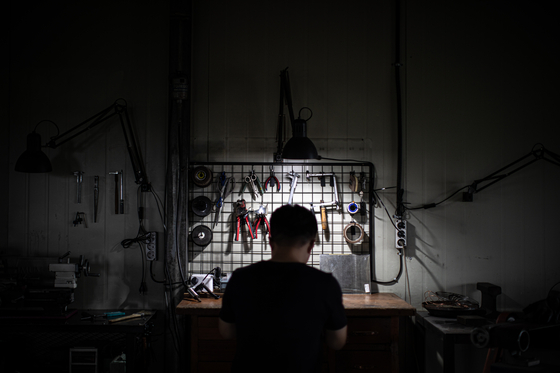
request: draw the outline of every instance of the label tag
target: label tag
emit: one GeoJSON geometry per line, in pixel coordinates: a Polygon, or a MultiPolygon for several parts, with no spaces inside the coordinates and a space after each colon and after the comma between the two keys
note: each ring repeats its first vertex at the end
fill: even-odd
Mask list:
{"type": "Polygon", "coordinates": [[[370,293],[370,284],[366,283],[365,285],[364,283],[364,289],[366,293],[370,293]]]}

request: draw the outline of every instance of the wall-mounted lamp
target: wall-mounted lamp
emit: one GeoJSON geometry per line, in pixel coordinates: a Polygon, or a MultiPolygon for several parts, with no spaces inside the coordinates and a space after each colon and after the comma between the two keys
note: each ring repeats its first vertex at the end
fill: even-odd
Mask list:
{"type": "Polygon", "coordinates": [[[142,191],[150,191],[150,187],[143,162],[136,144],[134,134],[127,111],[127,102],[123,99],[118,99],[110,106],[61,134],[57,126],[54,122],[47,120],[40,121],[35,127],[32,133],[27,136],[27,149],[18,159],[15,166],[15,171],[30,173],[42,173],[52,171],[51,163],[47,156],[41,149],[41,137],[36,131],[38,125],[45,122],[49,122],[55,125],[57,129],[57,135],[53,136],[44,146],[54,149],[86,131],[118,114],[125,139],[128,152],[131,160],[136,182],[141,186],[142,191]]]}
{"type": "Polygon", "coordinates": [[[301,110],[306,109],[312,111],[308,108],[301,108],[297,119],[294,119],[290,86],[287,68],[282,70],[280,75],[281,79],[279,112],[277,134],[277,138],[278,144],[277,151],[274,155],[275,162],[280,162],[284,159],[320,159],[316,148],[312,141],[307,136],[307,121],[311,118],[312,114],[306,119],[301,119],[301,110]],[[283,147],[283,131],[284,115],[283,110],[284,104],[287,104],[289,112],[290,121],[292,129],[292,137],[283,147]]]}
{"type": "Polygon", "coordinates": [[[44,120],[38,123],[35,127],[32,133],[27,135],[27,146],[26,150],[18,159],[15,166],[15,171],[31,173],[40,173],[51,172],[52,170],[51,162],[47,156],[41,149],[41,136],[36,131],[38,125],[44,122],[50,122],[57,126],[54,122],[44,120]]]}
{"type": "Polygon", "coordinates": [[[466,187],[467,191],[463,193],[463,201],[468,202],[472,202],[474,198],[474,194],[479,192],[488,187],[539,160],[545,160],[560,167],[560,155],[557,154],[548,150],[541,143],[536,143],[528,154],[503,167],[487,176],[481,179],[474,180],[473,183],[466,187]],[[552,159],[547,158],[548,155],[552,159]]]}

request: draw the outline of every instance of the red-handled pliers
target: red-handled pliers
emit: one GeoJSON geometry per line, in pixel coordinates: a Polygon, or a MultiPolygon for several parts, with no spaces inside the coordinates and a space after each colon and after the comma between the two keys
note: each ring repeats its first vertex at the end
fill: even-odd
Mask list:
{"type": "Polygon", "coordinates": [[[258,227],[259,227],[261,221],[264,221],[264,225],[266,225],[266,229],[268,232],[269,240],[270,238],[270,226],[268,221],[266,217],[266,205],[261,205],[257,211],[256,214],[256,218],[254,222],[255,227],[254,230],[254,238],[257,238],[258,227]]]}
{"type": "Polygon", "coordinates": [[[247,226],[252,239],[253,238],[254,238],[252,229],[251,224],[249,220],[249,214],[246,208],[246,202],[243,198],[242,200],[238,200],[236,203],[236,211],[235,209],[237,223],[236,236],[235,240],[239,242],[239,236],[241,225],[241,220],[245,221],[244,222],[247,226]]]}
{"type": "Polygon", "coordinates": [[[277,186],[277,191],[280,191],[281,186],[279,181],[275,176],[274,170],[273,166],[270,166],[270,176],[266,179],[264,187],[264,188],[266,192],[269,184],[273,189],[276,183],[277,186]]]}

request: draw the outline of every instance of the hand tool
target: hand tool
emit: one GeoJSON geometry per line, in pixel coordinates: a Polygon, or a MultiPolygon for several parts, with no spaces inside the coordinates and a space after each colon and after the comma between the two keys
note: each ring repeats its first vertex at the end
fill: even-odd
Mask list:
{"type": "Polygon", "coordinates": [[[87,223],[86,216],[85,212],[78,212],[77,211],[75,220],[73,222],[74,227],[75,227],[79,224],[84,223],[84,227],[87,228],[87,223]],[[83,215],[83,219],[82,217],[83,215]]]}
{"type": "Polygon", "coordinates": [[[98,208],[99,196],[99,176],[94,176],[94,205],[93,222],[96,223],[97,221],[98,208]]]}
{"type": "Polygon", "coordinates": [[[196,292],[192,287],[188,286],[187,285],[187,290],[190,295],[199,302],[202,302],[199,295],[196,292]]]}
{"type": "Polygon", "coordinates": [[[124,214],[124,173],[122,169],[120,172],[119,178],[120,176],[120,187],[119,194],[120,192],[119,208],[119,212],[120,214],[124,214]]]}
{"type": "Polygon", "coordinates": [[[350,174],[350,179],[349,186],[352,192],[358,192],[360,187],[359,179],[358,178],[355,173],[355,171],[351,171],[350,174]]]}
{"type": "Polygon", "coordinates": [[[268,235],[270,239],[270,226],[266,216],[267,205],[260,205],[256,212],[256,217],[254,221],[254,237],[256,240],[257,236],[258,228],[262,220],[265,223],[262,225],[266,227],[264,228],[268,231],[268,235]]]}
{"type": "Polygon", "coordinates": [[[192,239],[195,244],[199,246],[204,247],[208,245],[212,240],[213,236],[211,229],[204,225],[199,225],[195,227],[194,227],[191,234],[192,239]]]}
{"type": "Polygon", "coordinates": [[[306,177],[308,181],[310,178],[315,177],[323,178],[329,176],[332,178],[333,194],[333,201],[327,202],[322,202],[318,204],[311,203],[311,211],[314,211],[314,207],[319,207],[326,206],[324,207],[333,206],[338,210],[340,209],[340,205],[339,200],[337,186],[336,177],[334,173],[321,173],[313,174],[306,170],[306,177]]]}
{"type": "Polygon", "coordinates": [[[214,223],[213,228],[218,224],[219,216],[221,212],[224,200],[230,195],[234,187],[235,181],[234,177],[226,177],[225,172],[222,172],[219,178],[218,185],[218,191],[220,196],[216,204],[216,210],[214,223]]]}
{"type": "Polygon", "coordinates": [[[103,314],[92,314],[88,312],[82,310],[81,315],[81,319],[82,321],[89,320],[93,321],[98,318],[101,319],[113,319],[118,318],[122,316],[125,316],[125,312],[120,311],[106,312],[103,314]]]}
{"type": "Polygon", "coordinates": [[[241,221],[242,219],[247,226],[251,237],[254,239],[254,237],[249,219],[249,213],[246,207],[246,201],[243,199],[236,201],[236,208],[235,212],[236,216],[236,235],[235,240],[239,242],[239,236],[241,225],[241,221]]]}
{"type": "Polygon", "coordinates": [[[360,179],[361,189],[359,193],[360,197],[361,197],[360,208],[360,215],[364,216],[365,215],[367,214],[367,207],[366,203],[363,199],[364,192],[366,189],[366,183],[367,179],[364,172],[360,172],[360,179]]]}
{"type": "Polygon", "coordinates": [[[247,185],[251,186],[250,187],[250,192],[253,199],[257,198],[259,194],[263,195],[262,187],[259,188],[257,185],[261,186],[260,185],[260,180],[259,182],[258,178],[254,172],[254,170],[252,170],[249,175],[245,177],[243,186],[238,194],[239,195],[241,195],[244,191],[247,185]]]}
{"type": "MultiPolygon", "coordinates": [[[[321,213],[321,218],[322,228],[323,230],[327,230],[328,226],[326,211],[326,209],[324,205],[322,205],[320,209],[321,213]]],[[[321,204],[323,201],[324,200],[321,200],[321,204]]]]}
{"type": "Polygon", "coordinates": [[[130,315],[126,316],[124,316],[112,319],[109,319],[108,322],[111,323],[129,320],[131,319],[143,317],[149,315],[149,313],[145,311],[139,311],[141,312],[134,313],[130,315]]]}
{"type": "Polygon", "coordinates": [[[192,173],[193,183],[198,186],[203,188],[211,184],[212,183],[213,175],[211,170],[206,167],[202,166],[199,166],[193,169],[192,173]]]}
{"type": "Polygon", "coordinates": [[[124,188],[123,171],[108,172],[110,174],[115,175],[115,214],[124,214],[124,188]]]}
{"type": "MultiPolygon", "coordinates": [[[[262,196],[264,193],[264,189],[262,185],[258,176],[256,175],[255,174],[256,179],[255,181],[258,191],[258,193],[262,196]]],[[[254,175],[254,171],[255,170],[251,171],[254,175]]]]}
{"type": "Polygon", "coordinates": [[[277,191],[279,192],[281,188],[280,183],[276,176],[275,177],[274,167],[272,166],[270,166],[270,176],[266,179],[264,187],[264,188],[266,192],[269,184],[273,190],[275,186],[276,184],[277,186],[277,191]]]}
{"type": "Polygon", "coordinates": [[[79,171],[74,171],[73,173],[76,177],[76,195],[77,199],[76,200],[79,205],[81,202],[81,193],[82,189],[83,173],[85,172],[79,171]]]}
{"type": "Polygon", "coordinates": [[[301,176],[298,174],[296,174],[293,170],[289,172],[288,173],[286,176],[291,179],[291,183],[290,188],[291,186],[290,193],[288,203],[288,204],[292,205],[293,203],[293,195],[297,185],[298,179],[301,176]]]}

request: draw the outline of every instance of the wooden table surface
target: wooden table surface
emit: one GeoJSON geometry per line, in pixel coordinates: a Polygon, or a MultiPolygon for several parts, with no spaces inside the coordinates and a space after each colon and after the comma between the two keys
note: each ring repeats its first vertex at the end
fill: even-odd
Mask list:
{"type": "MultiPolygon", "coordinates": [[[[372,294],[343,294],[343,302],[347,315],[356,316],[411,316],[415,314],[415,308],[394,294],[392,293],[376,293],[372,294]]],[[[176,310],[177,314],[199,315],[203,314],[212,315],[217,315],[221,309],[222,299],[204,298],[199,302],[191,298],[184,298],[178,305],[176,310]]]]}

